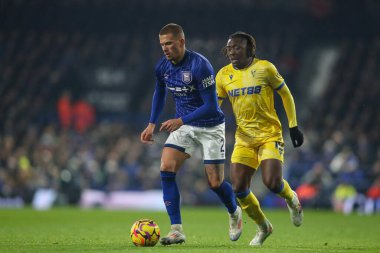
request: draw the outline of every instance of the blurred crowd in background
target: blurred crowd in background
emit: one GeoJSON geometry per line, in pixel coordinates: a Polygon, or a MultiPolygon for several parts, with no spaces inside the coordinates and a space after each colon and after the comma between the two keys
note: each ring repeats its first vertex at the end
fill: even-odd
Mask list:
{"type": "MultiPolygon", "coordinates": [[[[277,106],[286,141],[284,175],[298,194],[304,206],[315,208],[332,208],[338,212],[349,213],[356,211],[363,213],[380,212],[380,115],[379,111],[380,83],[380,21],[378,14],[380,4],[376,1],[326,1],[320,0],[298,1],[247,1],[243,0],[175,1],[67,0],[56,2],[37,0],[1,1],[0,30],[0,206],[8,207],[15,203],[31,204],[37,189],[53,189],[57,194],[56,205],[78,204],[84,189],[100,190],[105,192],[160,189],[159,171],[161,150],[167,134],[158,132],[155,144],[148,146],[140,144],[140,133],[148,122],[154,83],[154,65],[162,55],[157,36],[159,29],[168,22],[180,23],[185,30],[188,48],[200,52],[210,60],[216,71],[229,62],[219,53],[230,34],[238,30],[251,33],[257,40],[257,57],[269,60],[275,64],[291,89],[296,103],[299,125],[306,137],[304,145],[295,151],[288,140],[287,121],[280,101],[277,106]]],[[[207,186],[200,153],[187,161],[177,177],[184,204],[205,205],[219,203],[207,186]]],[[[265,189],[258,174],[251,187],[266,208],[284,206],[280,199],[265,189]]],[[[227,158],[231,156],[234,140],[234,118],[227,105],[224,109],[227,125],[227,158]]],[[[172,117],[174,105],[169,98],[161,120],[172,117]]],[[[229,178],[229,158],[226,162],[226,178],[229,178]]]]}

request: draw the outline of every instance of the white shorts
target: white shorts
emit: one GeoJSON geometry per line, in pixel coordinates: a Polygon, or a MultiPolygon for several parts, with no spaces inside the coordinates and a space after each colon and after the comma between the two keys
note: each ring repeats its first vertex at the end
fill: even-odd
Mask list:
{"type": "Polygon", "coordinates": [[[212,127],[197,127],[188,125],[184,125],[175,131],[171,133],[165,143],[165,147],[170,147],[186,153],[191,156],[195,151],[197,147],[200,147],[204,161],[204,164],[220,164],[224,163],[225,159],[225,123],[212,127]]]}

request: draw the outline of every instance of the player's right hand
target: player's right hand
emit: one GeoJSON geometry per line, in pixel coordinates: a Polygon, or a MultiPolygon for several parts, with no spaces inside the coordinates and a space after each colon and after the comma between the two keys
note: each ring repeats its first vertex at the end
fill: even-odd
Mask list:
{"type": "Polygon", "coordinates": [[[155,126],[155,124],[149,123],[149,124],[146,128],[141,134],[140,139],[142,143],[147,144],[152,144],[154,142],[153,135],[154,130],[155,126]]]}

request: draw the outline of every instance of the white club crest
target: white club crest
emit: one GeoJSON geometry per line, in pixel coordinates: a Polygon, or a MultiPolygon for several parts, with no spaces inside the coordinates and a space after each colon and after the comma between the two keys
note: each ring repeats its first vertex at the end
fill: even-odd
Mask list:
{"type": "Polygon", "coordinates": [[[190,71],[182,71],[182,81],[186,84],[187,84],[191,83],[192,79],[192,75],[190,71]]]}

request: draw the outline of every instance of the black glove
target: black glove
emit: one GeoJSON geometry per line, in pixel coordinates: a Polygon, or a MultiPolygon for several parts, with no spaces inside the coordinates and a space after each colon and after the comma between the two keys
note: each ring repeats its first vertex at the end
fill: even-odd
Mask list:
{"type": "Polygon", "coordinates": [[[298,128],[298,126],[294,126],[296,127],[289,128],[290,136],[290,137],[292,141],[293,145],[295,148],[301,146],[303,144],[303,140],[304,140],[303,134],[298,128]]]}

